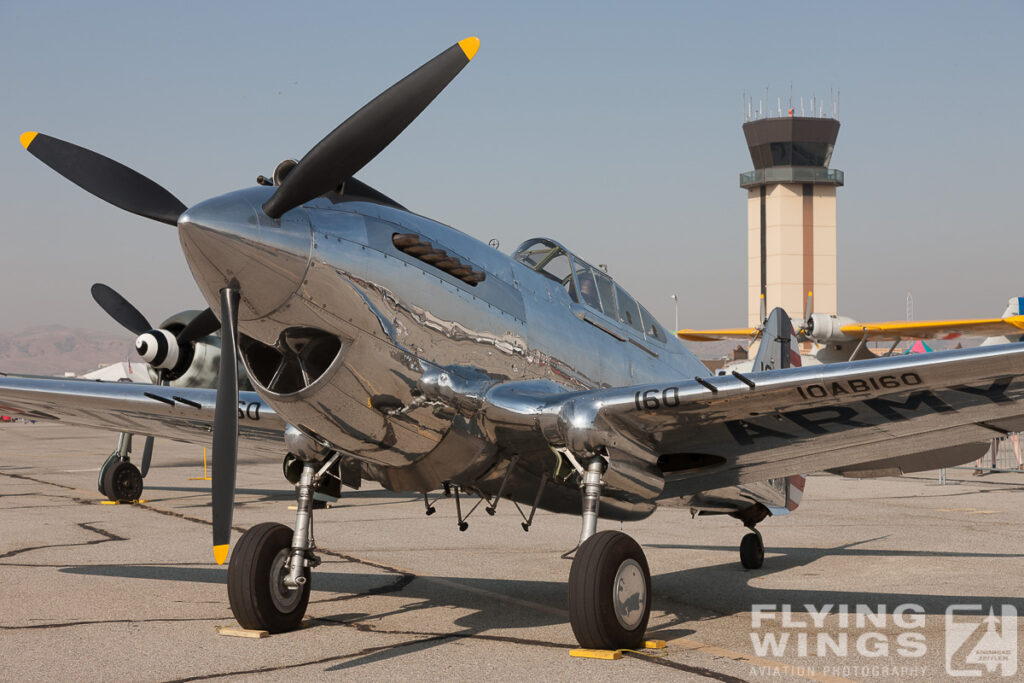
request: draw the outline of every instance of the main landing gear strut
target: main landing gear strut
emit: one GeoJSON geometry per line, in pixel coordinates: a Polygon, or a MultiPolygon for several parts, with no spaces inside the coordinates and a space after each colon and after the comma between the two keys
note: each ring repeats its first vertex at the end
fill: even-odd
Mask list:
{"type": "MultiPolygon", "coordinates": [[[[651,581],[649,568],[642,549],[630,536],[617,531],[596,531],[606,461],[604,455],[594,455],[584,461],[581,467],[582,518],[580,544],[571,566],[568,586],[570,623],[580,646],[594,649],[634,649],[642,646],[650,614],[651,581]]],[[[312,521],[313,491],[340,455],[336,453],[321,466],[309,460],[304,461],[297,489],[297,509],[295,533],[279,523],[262,523],[244,533],[232,553],[228,573],[228,595],[233,614],[243,628],[278,633],[296,628],[304,616],[311,592],[310,570],[321,562],[316,555],[312,521]]]]}
{"type": "Polygon", "coordinates": [[[651,582],[649,568],[642,549],[630,536],[617,531],[596,531],[600,498],[606,462],[604,456],[596,455],[584,462],[581,485],[582,501],[582,526],[580,544],[571,566],[568,589],[570,624],[581,647],[595,649],[634,649],[642,646],[650,613],[651,582]]]}
{"type": "Polygon", "coordinates": [[[262,523],[251,528],[244,533],[232,553],[228,573],[228,593],[231,610],[242,628],[279,633],[297,628],[305,613],[311,590],[310,569],[321,563],[314,551],[316,547],[313,532],[312,514],[314,489],[322,476],[332,476],[327,472],[340,456],[337,452],[317,470],[317,464],[309,460],[304,461],[297,489],[297,507],[295,531],[276,523],[262,523]]]}
{"type": "Polygon", "coordinates": [[[143,476],[139,469],[131,462],[129,454],[131,450],[132,435],[128,433],[120,433],[117,446],[100,468],[97,484],[98,491],[112,501],[136,501],[141,498],[143,487],[143,476]]]}

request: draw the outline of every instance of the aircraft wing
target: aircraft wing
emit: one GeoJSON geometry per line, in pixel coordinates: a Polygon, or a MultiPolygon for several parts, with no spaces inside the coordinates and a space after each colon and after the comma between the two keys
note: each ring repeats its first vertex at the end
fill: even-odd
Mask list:
{"type": "MultiPolygon", "coordinates": [[[[206,445],[211,443],[216,391],[211,389],[183,388],[153,385],[52,378],[7,376],[0,374],[0,413],[29,419],[58,421],[68,424],[141,434],[206,445]]],[[[283,434],[284,424],[274,411],[253,392],[239,392],[239,442],[243,451],[280,458],[284,453],[283,434]]]]}
{"type": "Polygon", "coordinates": [[[1017,315],[1005,318],[920,321],[894,321],[874,323],[859,323],[841,326],[842,332],[852,337],[859,337],[866,333],[869,340],[887,340],[892,341],[908,339],[951,339],[963,335],[983,336],[994,337],[1024,333],[1024,316],[1017,315]]]}
{"type": "Polygon", "coordinates": [[[754,338],[760,331],[755,328],[725,328],[721,329],[707,329],[703,330],[683,329],[677,331],[676,333],[679,338],[684,340],[700,342],[706,342],[732,339],[743,340],[749,340],[754,338]]]}
{"type": "MultiPolygon", "coordinates": [[[[946,466],[951,449],[985,442],[1006,432],[1024,430],[1024,345],[1013,344],[738,375],[724,375],[677,382],[593,391],[551,398],[547,414],[557,412],[557,437],[574,454],[606,449],[613,469],[617,458],[631,469],[663,474],[666,481],[662,497],[683,495],[734,485],[811,472],[864,468],[867,463],[888,462],[897,457],[934,454],[935,467],[946,466]]],[[[977,456],[977,446],[959,451],[963,462],[977,456]]]]}
{"type": "MultiPolygon", "coordinates": [[[[963,335],[995,337],[1024,334],[1024,314],[1001,318],[917,321],[855,322],[840,326],[841,333],[850,339],[856,340],[866,336],[868,341],[892,341],[912,339],[953,339],[963,335]]],[[[754,338],[759,331],[754,328],[725,328],[721,329],[682,329],[677,331],[677,336],[683,340],[699,342],[707,342],[731,339],[746,340],[754,338]]]]}

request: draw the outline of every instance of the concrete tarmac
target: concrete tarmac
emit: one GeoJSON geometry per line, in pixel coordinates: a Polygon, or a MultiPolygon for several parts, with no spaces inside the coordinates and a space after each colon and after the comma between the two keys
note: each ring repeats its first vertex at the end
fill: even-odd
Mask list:
{"type": "MultiPolygon", "coordinates": [[[[641,542],[651,566],[654,596],[649,636],[669,641],[666,652],[628,653],[618,662],[570,658],[574,643],[565,608],[570,561],[559,557],[575,545],[579,519],[539,512],[528,534],[513,504],[503,500],[494,518],[477,508],[465,533],[457,530],[454,500],[439,500],[437,514],[425,517],[422,498],[387,492],[370,483],[345,493],[335,508],[314,514],[316,537],[324,562],[314,573],[305,629],[258,640],[218,635],[216,626],[234,624],[226,596],[226,570],[212,562],[209,483],[202,480],[202,448],[158,440],[142,505],[102,505],[95,483],[99,466],[117,441],[114,434],[57,425],[0,424],[0,680],[154,681],[229,680],[503,680],[528,678],[546,680],[941,680],[966,671],[989,679],[1016,674],[1020,627],[1024,472],[973,477],[969,470],[950,470],[950,484],[939,487],[935,474],[862,481],[812,475],[799,511],[760,524],[767,550],[764,568],[748,572],[739,564],[740,523],[725,516],[692,520],[686,511],[662,509],[643,523],[602,522],[599,529],[621,528],[641,542]]],[[[264,520],[294,525],[293,493],[275,462],[249,460],[241,456],[234,519],[237,533],[264,520]]]]}

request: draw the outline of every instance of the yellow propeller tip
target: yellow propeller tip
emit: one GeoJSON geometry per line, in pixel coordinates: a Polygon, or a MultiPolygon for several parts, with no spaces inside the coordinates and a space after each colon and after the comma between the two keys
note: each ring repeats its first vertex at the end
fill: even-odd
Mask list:
{"type": "Polygon", "coordinates": [[[478,50],[480,43],[479,37],[469,37],[459,42],[458,44],[465,54],[468,60],[472,60],[478,50]]]}
{"type": "Polygon", "coordinates": [[[229,544],[224,544],[222,545],[216,545],[213,547],[215,560],[218,565],[222,565],[227,558],[229,549],[229,544]]]}
{"type": "Polygon", "coordinates": [[[25,131],[20,137],[20,141],[23,146],[26,150],[38,134],[39,133],[31,131],[25,131]]]}

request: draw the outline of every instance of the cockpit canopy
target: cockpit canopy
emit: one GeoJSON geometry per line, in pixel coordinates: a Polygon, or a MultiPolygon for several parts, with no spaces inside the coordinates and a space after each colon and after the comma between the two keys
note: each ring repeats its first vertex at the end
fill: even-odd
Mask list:
{"type": "Polygon", "coordinates": [[[665,330],[647,310],[641,306],[605,272],[592,266],[574,255],[555,241],[545,238],[534,238],[523,243],[513,254],[513,258],[533,270],[559,283],[567,292],[571,299],[648,339],[664,343],[667,338],[665,330]]]}

